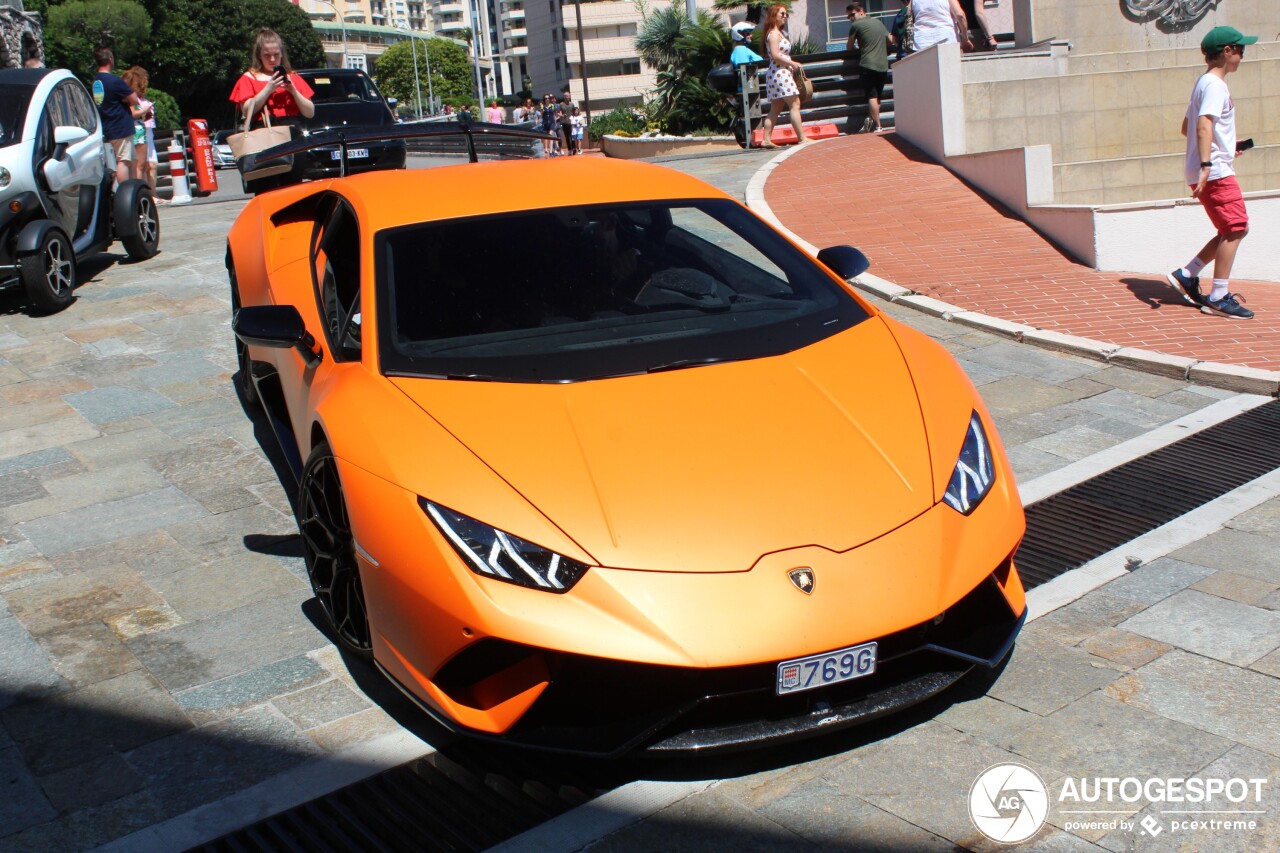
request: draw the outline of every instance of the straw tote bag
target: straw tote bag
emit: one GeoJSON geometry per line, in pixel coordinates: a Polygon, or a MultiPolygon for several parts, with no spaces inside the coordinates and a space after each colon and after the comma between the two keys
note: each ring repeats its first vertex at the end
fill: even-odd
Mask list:
{"type": "Polygon", "coordinates": [[[256,157],[246,161],[246,157],[291,140],[291,129],[288,125],[274,126],[271,123],[270,111],[264,106],[263,112],[265,127],[249,130],[251,117],[245,118],[244,131],[230,136],[227,140],[246,182],[291,171],[292,167],[292,156],[271,159],[261,166],[257,166],[256,157]]]}
{"type": "Polygon", "coordinates": [[[792,73],[798,90],[799,96],[799,103],[804,104],[808,102],[813,98],[814,90],[813,83],[807,76],[803,68],[801,68],[792,73]]]}

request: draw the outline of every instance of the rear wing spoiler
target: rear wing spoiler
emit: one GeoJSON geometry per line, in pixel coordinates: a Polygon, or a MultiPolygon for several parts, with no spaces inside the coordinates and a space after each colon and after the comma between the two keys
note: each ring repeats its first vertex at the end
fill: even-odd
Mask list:
{"type": "Polygon", "coordinates": [[[435,137],[465,136],[470,163],[478,162],[475,140],[476,135],[483,137],[541,140],[554,139],[551,135],[540,131],[482,122],[449,121],[445,122],[416,122],[390,127],[375,127],[347,126],[323,128],[307,132],[303,136],[247,156],[244,171],[250,171],[268,161],[320,148],[338,147],[341,152],[340,163],[340,175],[346,176],[348,167],[348,149],[375,142],[435,137]]]}

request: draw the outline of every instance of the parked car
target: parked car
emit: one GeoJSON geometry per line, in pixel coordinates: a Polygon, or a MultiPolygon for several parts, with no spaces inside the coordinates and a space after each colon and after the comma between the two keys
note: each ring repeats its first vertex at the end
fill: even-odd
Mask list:
{"type": "MultiPolygon", "coordinates": [[[[1012,559],[1026,527],[1009,460],[978,392],[946,348],[882,312],[847,281],[869,266],[852,246],[830,247],[813,258],[739,202],[702,181],[661,166],[599,157],[473,162],[431,169],[360,174],[265,192],[246,205],[229,232],[227,258],[242,399],[265,410],[297,488],[297,516],[307,572],[330,631],[347,654],[370,660],[430,715],[462,734],[554,750],[599,754],[728,750],[813,736],[880,717],[938,694],[973,669],[993,670],[1008,656],[1026,614],[1025,594],[1012,559]],[[554,249],[574,261],[572,275],[553,264],[503,263],[495,250],[520,260],[554,249]]],[[[501,126],[421,123],[392,129],[398,139],[450,134],[539,140],[542,134],[501,126]]],[[[333,141],[331,133],[269,150],[270,157],[333,141]]]]}
{"type": "MultiPolygon", "coordinates": [[[[393,110],[366,72],[358,69],[305,69],[298,72],[314,90],[315,115],[304,123],[307,130],[320,130],[339,127],[388,128],[397,124],[393,110]]],[[[351,148],[348,152],[348,170],[350,174],[367,171],[404,168],[406,152],[403,140],[384,140],[351,148]]],[[[293,173],[306,180],[337,176],[340,171],[337,146],[315,149],[302,156],[300,165],[293,173]]]]}
{"type": "Polygon", "coordinates": [[[232,168],[236,166],[235,158],[231,148],[227,141],[230,136],[241,131],[234,129],[216,131],[213,136],[212,141],[214,163],[216,169],[232,168]]]}
{"type": "Polygon", "coordinates": [[[131,258],[148,259],[158,251],[160,228],[155,200],[145,180],[127,180],[113,190],[116,163],[112,149],[104,143],[98,111],[86,88],[70,71],[39,69],[0,69],[0,287],[21,284],[33,306],[47,313],[63,309],[73,301],[78,279],[78,261],[105,249],[118,238],[131,258]]]}

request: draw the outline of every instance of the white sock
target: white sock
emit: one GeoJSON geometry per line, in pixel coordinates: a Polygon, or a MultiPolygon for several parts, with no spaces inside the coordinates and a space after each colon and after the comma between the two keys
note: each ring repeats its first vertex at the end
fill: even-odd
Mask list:
{"type": "Polygon", "coordinates": [[[1191,260],[1183,269],[1183,272],[1190,277],[1196,277],[1206,264],[1197,257],[1191,260]]]}
{"type": "Polygon", "coordinates": [[[1219,301],[1227,295],[1229,287],[1229,279],[1218,279],[1213,279],[1211,292],[1208,298],[1212,301],[1219,301]]]}

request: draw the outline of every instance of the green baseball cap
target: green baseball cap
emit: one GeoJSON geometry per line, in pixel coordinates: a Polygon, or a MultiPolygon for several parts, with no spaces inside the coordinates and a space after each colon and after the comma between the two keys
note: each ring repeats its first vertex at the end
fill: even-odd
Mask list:
{"type": "Polygon", "coordinates": [[[1257,43],[1258,36],[1246,36],[1236,29],[1229,26],[1217,26],[1210,30],[1204,37],[1201,43],[1201,50],[1206,53],[1214,53],[1229,45],[1241,46],[1257,43]]]}

